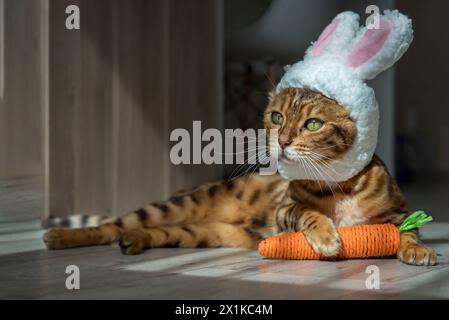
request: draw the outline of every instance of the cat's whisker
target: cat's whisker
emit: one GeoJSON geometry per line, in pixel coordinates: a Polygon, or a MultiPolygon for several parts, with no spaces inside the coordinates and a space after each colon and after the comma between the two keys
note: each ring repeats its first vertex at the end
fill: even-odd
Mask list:
{"type": "Polygon", "coordinates": [[[342,163],[340,160],[332,158],[329,157],[313,151],[310,151],[310,154],[317,157],[321,158],[323,160],[328,160],[333,162],[342,163]]]}
{"type": "Polygon", "coordinates": [[[245,185],[248,182],[251,177],[259,167],[261,162],[262,162],[267,158],[268,158],[267,156],[262,154],[261,156],[263,156],[260,160],[259,158],[259,163],[256,162],[256,163],[252,165],[245,171],[243,175],[248,175],[247,180],[246,178],[245,185]],[[252,169],[252,172],[248,174],[249,170],[250,172],[252,169]]]}
{"type": "Polygon", "coordinates": [[[338,163],[344,166],[349,167],[350,167],[350,164],[347,164],[337,159],[334,159],[323,155],[315,152],[311,151],[311,155],[315,156],[319,158],[324,162],[326,163],[327,162],[323,160],[327,160],[338,163]]]}
{"type": "Polygon", "coordinates": [[[337,143],[339,144],[335,144],[333,145],[327,146],[320,148],[313,148],[313,150],[324,150],[332,148],[339,146],[350,146],[348,147],[352,146],[352,144],[342,143],[337,143]]]}
{"type": "Polygon", "coordinates": [[[316,178],[316,182],[317,182],[320,188],[322,194],[323,194],[323,190],[321,185],[320,178],[318,175],[320,174],[316,167],[314,166],[312,162],[309,163],[313,166],[313,168],[312,172],[315,178],[316,178]]]}
{"type": "Polygon", "coordinates": [[[266,136],[266,132],[265,134],[259,134],[258,137],[244,136],[237,135],[233,135],[233,137],[238,138],[244,139],[245,140],[247,139],[249,141],[257,141],[262,137],[266,136]]]}
{"type": "MultiPolygon", "coordinates": [[[[272,80],[272,78],[267,71],[266,73],[265,71],[265,75],[268,80],[270,84],[273,89],[276,88],[276,80],[275,82],[273,78],[272,80]]],[[[265,93],[266,95],[266,92],[265,93]]]]}
{"type": "MultiPolygon", "coordinates": [[[[230,155],[247,154],[247,153],[249,154],[251,153],[253,158],[254,155],[256,155],[256,156],[267,152],[265,151],[268,151],[268,148],[264,147],[262,148],[257,148],[241,151],[243,152],[229,153],[220,153],[218,154],[225,155],[230,155]],[[254,154],[254,152],[255,152],[257,153],[254,154]]],[[[247,160],[249,160],[248,158],[247,160]]]]}
{"type": "MultiPolygon", "coordinates": [[[[314,160],[319,162],[322,165],[331,170],[338,176],[339,174],[336,170],[323,160],[321,158],[312,156],[312,160],[313,158],[314,160]]],[[[331,177],[334,178],[336,177],[331,177]]]]}
{"type": "MultiPolygon", "coordinates": [[[[338,172],[333,168],[330,166],[325,162],[320,159],[314,159],[314,161],[318,161],[318,165],[319,163],[321,167],[322,166],[325,168],[322,168],[323,172],[332,180],[336,180],[334,176],[330,175],[327,171],[327,169],[331,169],[338,177],[338,172]]],[[[344,193],[344,192],[339,183],[335,181],[334,182],[339,188],[342,193],[344,193]]]]}
{"type": "MultiPolygon", "coordinates": [[[[322,181],[324,181],[328,186],[329,187],[330,187],[328,183],[327,184],[327,180],[323,175],[323,171],[321,170],[316,166],[314,164],[311,160],[312,159],[307,159],[308,162],[312,165],[314,169],[320,177],[322,181]]],[[[330,188],[331,190],[332,192],[332,188],[330,188]]],[[[321,186],[320,187],[321,189],[321,186]]]]}
{"type": "MultiPolygon", "coordinates": [[[[331,192],[334,199],[335,200],[336,200],[335,193],[332,187],[328,182],[327,179],[323,175],[324,172],[328,177],[329,175],[323,169],[319,170],[318,169],[316,166],[315,168],[322,179],[326,184],[328,188],[331,192]]],[[[310,162],[311,164],[312,162],[312,160],[310,158],[306,160],[310,162]]]]}
{"type": "Polygon", "coordinates": [[[332,170],[333,170],[334,173],[338,175],[338,172],[325,161],[317,154],[311,154],[311,158],[316,161],[319,161],[320,163],[320,164],[324,165],[328,168],[332,170]]]}
{"type": "Polygon", "coordinates": [[[303,166],[304,170],[307,176],[308,174],[309,176],[309,169],[305,160],[305,157],[300,157],[298,158],[303,166]]]}
{"type": "MultiPolygon", "coordinates": [[[[261,152],[257,153],[248,158],[245,162],[237,167],[231,174],[229,181],[231,181],[241,176],[245,175],[248,171],[249,169],[246,169],[242,174],[242,170],[244,170],[244,166],[249,164],[249,162],[253,160],[253,159],[257,159],[257,157],[266,156],[265,153],[266,152],[261,152]],[[234,171],[238,170],[237,171],[237,172],[234,171]],[[236,176],[233,175],[235,174],[236,176]]],[[[250,164],[250,168],[254,165],[254,164],[250,164]]],[[[255,163],[257,165],[258,164],[257,162],[255,163]]]]}
{"type": "Polygon", "coordinates": [[[322,167],[320,171],[314,164],[310,158],[305,158],[305,159],[309,164],[309,165],[313,166],[313,167],[320,176],[322,179],[326,184],[331,191],[333,195],[334,199],[335,198],[335,194],[333,189],[332,186],[328,183],[327,179],[323,176],[323,172],[325,174],[332,180],[332,178],[322,167]]]}
{"type": "Polygon", "coordinates": [[[262,156],[260,157],[259,162],[258,162],[251,167],[254,167],[254,169],[250,175],[251,176],[253,175],[260,166],[263,161],[267,158],[268,158],[268,157],[264,155],[260,155],[262,156]]]}
{"type": "Polygon", "coordinates": [[[228,181],[232,181],[238,178],[243,175],[244,175],[245,171],[245,166],[250,164],[248,159],[247,161],[241,164],[235,169],[234,170],[231,174],[230,179],[229,177],[228,181]]]}
{"type": "MultiPolygon", "coordinates": [[[[328,164],[322,159],[321,158],[316,156],[316,155],[311,154],[310,156],[311,160],[312,160],[316,162],[321,166],[323,166],[328,169],[331,169],[334,173],[338,175],[338,172],[328,164]]],[[[328,176],[332,179],[335,178],[332,176],[328,176]]]]}
{"type": "Polygon", "coordinates": [[[228,181],[230,181],[234,180],[240,176],[240,174],[239,174],[246,164],[247,166],[248,164],[249,159],[243,163],[238,165],[233,171],[228,179],[228,181]]]}
{"type": "Polygon", "coordinates": [[[241,154],[252,153],[256,151],[266,151],[269,149],[266,147],[260,147],[256,148],[247,150],[239,151],[241,152],[224,153],[217,152],[217,154],[222,155],[237,155],[241,154]]]}
{"type": "Polygon", "coordinates": [[[252,144],[256,144],[260,141],[256,140],[252,140],[250,141],[244,141],[234,142],[233,145],[244,145],[248,144],[248,145],[252,144]]]}

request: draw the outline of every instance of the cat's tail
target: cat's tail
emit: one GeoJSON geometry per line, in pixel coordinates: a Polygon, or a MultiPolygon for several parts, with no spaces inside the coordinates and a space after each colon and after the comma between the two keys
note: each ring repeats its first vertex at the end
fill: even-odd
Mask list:
{"type": "Polygon", "coordinates": [[[109,216],[95,215],[78,214],[74,215],[71,215],[63,217],[57,217],[51,216],[42,223],[42,227],[45,229],[56,228],[71,228],[69,229],[78,228],[97,227],[105,223],[109,222],[113,222],[116,218],[112,218],[109,216]]]}

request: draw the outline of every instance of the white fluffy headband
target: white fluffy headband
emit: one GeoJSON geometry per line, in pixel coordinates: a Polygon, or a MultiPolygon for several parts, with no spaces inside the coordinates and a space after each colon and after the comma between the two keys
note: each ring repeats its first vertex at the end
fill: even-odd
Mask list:
{"type": "MultiPolygon", "coordinates": [[[[411,20],[396,10],[392,11],[386,10],[379,20],[379,29],[368,29],[364,26],[359,27],[359,16],[355,13],[349,11],[338,14],[324,30],[316,41],[307,49],[304,60],[286,68],[286,72],[277,87],[277,91],[286,88],[303,88],[317,91],[347,107],[357,126],[357,134],[352,147],[348,151],[342,159],[332,161],[329,166],[323,166],[319,168],[323,173],[322,180],[335,181],[345,181],[356,175],[371,161],[377,142],[377,138],[379,117],[378,106],[373,89],[367,86],[365,80],[372,79],[380,73],[391,66],[405,53],[413,39],[413,32],[411,20]]],[[[279,162],[279,173],[287,179],[316,179],[315,175],[306,172],[296,165],[279,162]]]]}

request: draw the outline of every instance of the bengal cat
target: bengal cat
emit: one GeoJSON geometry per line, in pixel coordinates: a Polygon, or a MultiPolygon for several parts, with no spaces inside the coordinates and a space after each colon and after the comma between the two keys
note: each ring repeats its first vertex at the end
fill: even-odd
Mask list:
{"type": "MultiPolygon", "coordinates": [[[[52,229],[45,233],[43,239],[49,249],[60,249],[83,246],[107,244],[117,241],[123,254],[137,254],[148,248],[168,246],[183,247],[233,247],[256,248],[259,241],[271,235],[283,232],[303,231],[308,241],[315,251],[329,257],[335,256],[339,251],[341,243],[335,226],[359,224],[390,223],[399,225],[411,212],[407,209],[405,199],[396,182],[380,159],[375,155],[371,162],[359,173],[347,181],[339,183],[316,180],[287,181],[279,176],[263,176],[255,174],[236,179],[201,185],[194,189],[176,194],[166,201],[154,203],[95,227],[72,229],[52,229]]],[[[319,93],[302,89],[286,89],[271,95],[264,116],[265,129],[278,129],[279,135],[277,148],[281,150],[280,161],[295,161],[296,157],[309,157],[309,162],[318,161],[324,163],[332,159],[340,159],[350,147],[356,135],[356,126],[345,107],[319,93]]],[[[401,244],[397,257],[406,264],[421,265],[436,265],[436,254],[434,250],[420,243],[416,231],[401,233],[401,244]]]]}

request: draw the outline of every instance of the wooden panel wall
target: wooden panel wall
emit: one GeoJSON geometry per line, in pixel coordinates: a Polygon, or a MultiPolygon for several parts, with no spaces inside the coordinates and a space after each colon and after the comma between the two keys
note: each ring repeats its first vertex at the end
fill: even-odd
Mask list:
{"type": "Polygon", "coordinates": [[[447,92],[447,80],[449,76],[449,36],[446,15],[449,9],[449,1],[440,1],[430,2],[397,0],[396,4],[398,9],[409,16],[413,20],[414,38],[412,45],[396,66],[396,98],[395,123],[397,132],[405,137],[409,154],[400,156],[407,158],[413,174],[427,178],[430,176],[437,180],[449,175],[449,96],[447,92]]]}
{"type": "Polygon", "coordinates": [[[110,1],[92,0],[51,0],[50,8],[50,215],[59,216],[77,213],[100,214],[120,214],[154,200],[164,198],[175,189],[216,178],[214,168],[203,166],[173,167],[169,160],[169,129],[180,127],[191,128],[193,120],[203,120],[205,126],[217,126],[217,62],[215,1],[203,0],[156,0],[110,1]],[[68,30],[64,28],[65,7],[70,4],[78,4],[81,12],[81,30],[68,30]]]}
{"type": "Polygon", "coordinates": [[[3,41],[0,45],[3,52],[3,64],[0,60],[0,72],[3,76],[4,81],[3,96],[0,96],[0,179],[7,179],[25,177],[38,177],[43,175],[42,135],[43,129],[43,124],[41,120],[43,107],[42,100],[43,91],[42,72],[42,54],[41,1],[32,0],[3,0],[3,15],[0,19],[3,30],[3,41]]]}
{"type": "MultiPolygon", "coordinates": [[[[193,120],[201,120],[202,130],[212,127],[218,128],[219,109],[217,103],[218,92],[217,87],[217,47],[216,8],[217,2],[208,0],[198,0],[192,1],[172,0],[170,4],[169,19],[169,59],[169,129],[186,128],[191,131],[193,120]]],[[[178,166],[170,165],[170,186],[181,188],[197,184],[215,175],[216,168],[197,165],[193,166],[178,166]]]]}

